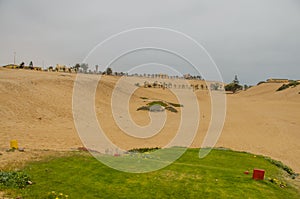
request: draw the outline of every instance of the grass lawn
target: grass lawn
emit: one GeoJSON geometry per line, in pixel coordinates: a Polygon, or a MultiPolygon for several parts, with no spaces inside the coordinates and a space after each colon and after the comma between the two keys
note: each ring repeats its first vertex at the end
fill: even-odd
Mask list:
{"type": "MultiPolygon", "coordinates": [[[[287,182],[287,173],[282,169],[272,164],[263,157],[241,152],[236,152],[228,150],[212,150],[210,154],[202,160],[198,158],[199,149],[189,149],[182,157],[172,164],[160,170],[148,173],[136,174],[121,172],[110,168],[101,163],[87,153],[81,152],[73,152],[64,157],[52,157],[40,162],[29,163],[22,171],[30,176],[33,184],[23,189],[1,187],[13,196],[22,196],[22,199],[48,198],[52,191],[58,194],[68,195],[68,198],[167,198],[276,198],[300,198],[299,192],[288,183],[286,188],[281,188],[279,185],[268,180],[268,178],[275,178],[282,182],[287,182]],[[252,172],[253,168],[258,168],[266,170],[265,180],[261,181],[256,181],[252,179],[252,172]],[[249,175],[243,173],[247,170],[251,171],[249,175]]],[[[123,158],[121,157],[110,157],[113,158],[123,158]]]]}

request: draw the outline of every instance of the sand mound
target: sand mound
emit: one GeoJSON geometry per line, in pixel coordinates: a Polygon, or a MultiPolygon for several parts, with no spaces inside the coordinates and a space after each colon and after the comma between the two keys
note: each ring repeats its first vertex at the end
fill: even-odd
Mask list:
{"type": "MultiPolygon", "coordinates": [[[[72,94],[75,74],[43,72],[20,70],[0,69],[0,138],[0,148],[2,152],[9,147],[9,140],[14,139],[19,140],[19,145],[30,151],[38,149],[68,150],[82,146],[74,125],[72,111],[72,94]]],[[[267,155],[280,160],[292,167],[295,171],[300,172],[300,93],[300,86],[277,92],[275,91],[283,84],[262,84],[237,94],[227,96],[227,116],[222,134],[217,145],[234,149],[267,155]]],[[[163,146],[171,140],[176,132],[180,121],[180,108],[178,114],[169,112],[166,125],[159,135],[147,140],[136,139],[124,134],[114,122],[110,108],[112,91],[119,78],[107,76],[102,78],[97,90],[95,104],[97,117],[108,136],[115,144],[128,148],[163,146]]],[[[135,110],[147,103],[147,99],[157,99],[177,103],[177,99],[168,89],[138,88],[130,100],[130,111],[132,119],[139,125],[147,125],[150,120],[147,112],[135,110]]],[[[201,120],[197,135],[191,147],[200,147],[210,122],[210,100],[209,93],[205,90],[196,92],[201,110],[201,120]]],[[[132,79],[132,83],[139,81],[143,82],[143,79],[132,79]]]]}

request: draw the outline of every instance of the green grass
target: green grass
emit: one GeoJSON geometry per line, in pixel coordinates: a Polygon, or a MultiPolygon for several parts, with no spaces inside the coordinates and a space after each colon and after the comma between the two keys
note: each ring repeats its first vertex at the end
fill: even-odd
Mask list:
{"type": "Polygon", "coordinates": [[[152,102],[151,102],[146,105],[151,106],[152,106],[157,104],[164,107],[168,106],[169,105],[164,102],[160,101],[154,101],[152,102]]]}
{"type": "MultiPolygon", "coordinates": [[[[202,159],[198,159],[199,149],[189,149],[182,157],[172,164],[160,170],[148,173],[140,174],[127,173],[114,170],[104,165],[86,153],[82,152],[79,153],[75,152],[68,156],[53,158],[39,162],[34,162],[27,165],[22,172],[27,173],[30,177],[34,184],[30,185],[23,189],[13,188],[8,191],[14,195],[21,196],[23,199],[30,198],[48,198],[48,192],[54,191],[57,193],[67,194],[70,198],[176,198],[290,198],[299,198],[299,193],[291,185],[287,183],[286,172],[261,156],[255,156],[251,154],[226,150],[212,150],[208,156],[202,159]],[[252,180],[252,171],[255,167],[266,170],[266,180],[260,181],[252,180]],[[288,187],[282,188],[277,184],[267,180],[267,178],[277,179],[286,183],[288,187]],[[249,175],[242,173],[247,170],[251,171],[249,175]]],[[[122,157],[110,157],[113,158],[124,158],[122,157]]]]}

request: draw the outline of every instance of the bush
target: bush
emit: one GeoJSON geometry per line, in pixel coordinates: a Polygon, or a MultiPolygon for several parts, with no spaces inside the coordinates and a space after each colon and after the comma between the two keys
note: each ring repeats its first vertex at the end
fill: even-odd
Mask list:
{"type": "Polygon", "coordinates": [[[30,184],[31,184],[30,177],[26,174],[22,172],[18,172],[12,171],[10,172],[0,172],[0,185],[2,185],[6,187],[13,188],[23,188],[30,184]]]}
{"type": "Polygon", "coordinates": [[[234,93],[239,90],[242,90],[243,88],[244,87],[240,85],[235,83],[231,83],[229,84],[224,87],[226,91],[232,91],[234,93]]]}
{"type": "Polygon", "coordinates": [[[295,81],[291,81],[288,85],[288,86],[293,87],[295,87],[300,84],[299,82],[295,81]]]}

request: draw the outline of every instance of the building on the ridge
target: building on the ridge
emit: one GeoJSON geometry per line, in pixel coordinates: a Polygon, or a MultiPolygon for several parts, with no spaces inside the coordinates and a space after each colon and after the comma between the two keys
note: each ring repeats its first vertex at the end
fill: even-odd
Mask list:
{"type": "Polygon", "coordinates": [[[271,83],[289,83],[289,80],[287,79],[271,78],[266,80],[268,81],[266,82],[271,83]]]}

